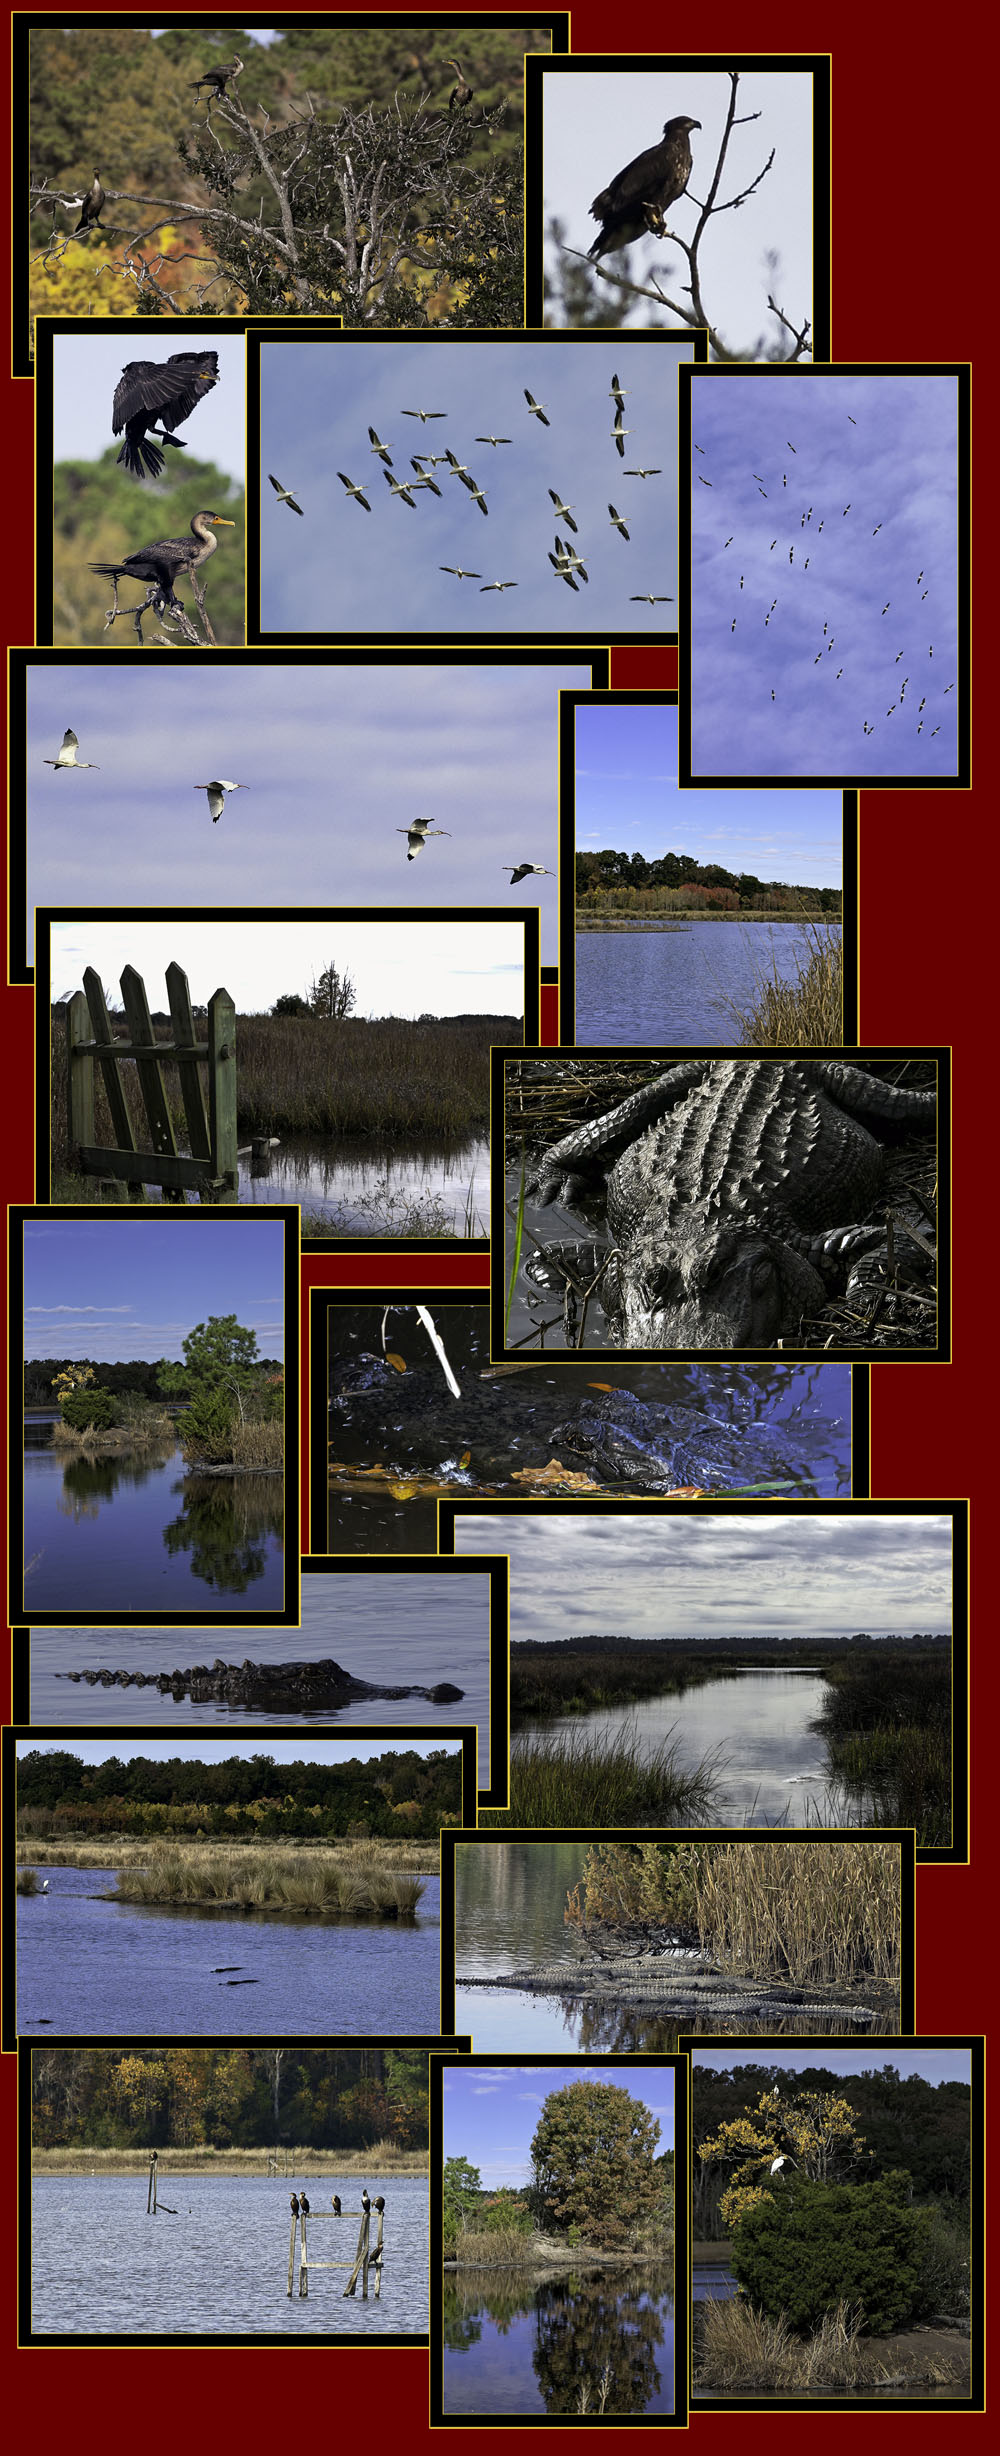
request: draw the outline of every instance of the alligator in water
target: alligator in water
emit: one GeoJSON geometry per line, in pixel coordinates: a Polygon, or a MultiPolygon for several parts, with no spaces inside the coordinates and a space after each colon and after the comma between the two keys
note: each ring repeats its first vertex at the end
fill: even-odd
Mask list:
{"type": "Polygon", "coordinates": [[[689,1967],[680,1970],[677,1959],[653,1953],[592,1961],[534,1965],[523,1971],[484,1977],[458,1976],[458,1986],[508,1989],[594,2001],[608,1999],[671,2016],[675,2014],[740,2016],[748,2019],[773,2018],[814,2009],[858,2024],[879,2018],[876,2007],[843,2003],[835,1992],[819,1994],[773,1979],[743,1979],[720,1971],[699,1956],[686,1957],[689,1967]]]}
{"type": "MultiPolygon", "coordinates": [[[[843,1060],[788,1061],[710,1059],[677,1063],[604,1116],[582,1126],[545,1151],[532,1180],[542,1204],[594,1195],[606,1177],[606,1218],[615,1249],[600,1287],[612,1341],[628,1349],[761,1348],[802,1337],[802,1322],[819,1314],[828,1297],[824,1278],[861,1246],[884,1240],[884,1225],[865,1218],[884,1188],[886,1150],[864,1122],[934,1133],[937,1099],[932,1089],[903,1089],[843,1060]]],[[[574,1248],[555,1248],[554,1260],[571,1259],[574,1248]]],[[[545,1285],[545,1265],[527,1269],[545,1285]]]]}
{"type": "Polygon", "coordinates": [[[56,1675],[107,1687],[152,1686],[178,1700],[187,1694],[193,1703],[220,1701],[232,1704],[284,1708],[332,1709],[356,1700],[404,1700],[414,1696],[440,1705],[460,1700],[465,1692],[447,1682],[430,1687],[375,1685],[352,1677],[331,1657],[316,1662],[292,1661],[282,1664],[257,1664],[247,1660],[238,1667],[217,1659],[211,1667],[197,1666],[155,1673],[99,1668],[56,1675]]]}
{"type": "Polygon", "coordinates": [[[798,1415],[793,1429],[760,1420],[781,1392],[775,1381],[793,1369],[780,1367],[763,1375],[767,1388],[738,1366],[662,1368],[664,1399],[640,1398],[626,1388],[569,1404],[564,1367],[559,1378],[540,1365],[508,1380],[469,1379],[456,1402],[437,1373],[418,1369],[401,1376],[380,1358],[364,1353],[339,1368],[337,1393],[331,1404],[332,1454],[361,1468],[379,1467],[402,1475],[421,1468],[462,1488],[498,1484],[516,1491],[511,1472],[547,1468],[554,1460],[579,1472],[584,1459],[595,1481],[652,1492],[694,1484],[713,1490],[769,1480],[791,1481],[806,1495],[817,1490],[809,1465],[809,1443],[831,1431],[798,1415]]]}

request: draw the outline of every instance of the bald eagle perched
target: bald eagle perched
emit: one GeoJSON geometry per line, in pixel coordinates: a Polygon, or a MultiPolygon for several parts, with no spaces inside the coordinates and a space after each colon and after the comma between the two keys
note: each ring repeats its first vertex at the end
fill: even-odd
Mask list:
{"type": "Polygon", "coordinates": [[[665,123],[662,143],[645,150],[612,179],[607,188],[596,196],[589,211],[602,225],[588,253],[593,260],[625,246],[648,231],[663,232],[665,212],[683,195],[693,168],[688,132],[702,123],[683,114],[665,123]]]}

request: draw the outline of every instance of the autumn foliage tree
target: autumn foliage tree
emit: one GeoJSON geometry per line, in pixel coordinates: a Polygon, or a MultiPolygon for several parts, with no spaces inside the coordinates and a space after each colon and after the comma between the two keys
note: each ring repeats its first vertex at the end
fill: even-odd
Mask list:
{"type": "Polygon", "coordinates": [[[650,2217],[660,2202],[662,2186],[655,2169],[655,2151],[662,2127],[645,2105],[617,2085],[578,2081],[548,2096],[531,2143],[537,2211],[548,2229],[562,2235],[576,2228],[584,2241],[610,2248],[626,2246],[641,2220],[650,2217]]]}

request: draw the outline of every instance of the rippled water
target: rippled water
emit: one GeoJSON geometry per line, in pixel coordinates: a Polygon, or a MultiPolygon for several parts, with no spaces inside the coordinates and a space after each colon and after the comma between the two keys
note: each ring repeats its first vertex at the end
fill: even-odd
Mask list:
{"type": "Polygon", "coordinates": [[[519,1728],[514,1750],[535,1738],[572,1748],[575,1743],[634,1739],[641,1760],[654,1756],[661,1744],[676,1741],[678,1768],[692,1771],[709,1752],[721,1752],[722,1761],[707,1821],[719,1826],[770,1825],[785,1817],[792,1827],[861,1821],[847,1811],[842,1787],[828,1778],[823,1765],[823,1743],[809,1727],[822,1708],[828,1687],[819,1672],[749,1667],[701,1683],[680,1694],[667,1691],[660,1696],[576,1717],[566,1716],[519,1728]]]}
{"type": "Polygon", "coordinates": [[[442,1213],[451,1236],[464,1238],[466,1205],[471,1195],[475,1238],[488,1237],[490,1217],[489,1140],[474,1137],[458,1146],[422,1144],[412,1149],[379,1146],[357,1141],[326,1141],[290,1136],[273,1152],[268,1176],[253,1176],[247,1161],[241,1163],[239,1203],[254,1206],[281,1203],[300,1204],[306,1213],[328,1215],[340,1234],[387,1243],[409,1234],[406,1215],[413,1204],[442,1213]]]}
{"type": "Polygon", "coordinates": [[[810,934],[796,923],[696,921],[680,933],[638,928],[619,931],[580,931],[576,937],[576,1045],[733,1047],[735,1033],[728,998],[747,1008],[756,1002],[755,984],[761,974],[790,983],[806,967],[811,951],[810,934]]]}

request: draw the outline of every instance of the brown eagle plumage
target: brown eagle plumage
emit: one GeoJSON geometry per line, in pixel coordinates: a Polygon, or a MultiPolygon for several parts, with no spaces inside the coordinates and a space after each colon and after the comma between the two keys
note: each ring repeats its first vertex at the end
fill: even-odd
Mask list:
{"type": "Polygon", "coordinates": [[[693,167],[688,133],[702,123],[683,114],[665,123],[662,142],[645,150],[612,179],[607,188],[596,196],[589,210],[602,226],[588,253],[593,260],[625,246],[648,231],[662,231],[664,214],[683,195],[693,167]]]}

